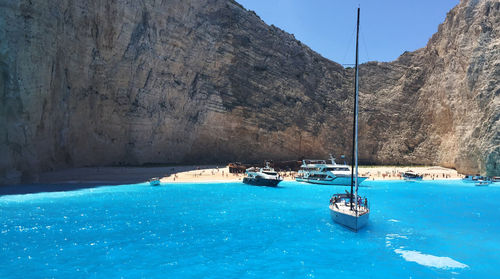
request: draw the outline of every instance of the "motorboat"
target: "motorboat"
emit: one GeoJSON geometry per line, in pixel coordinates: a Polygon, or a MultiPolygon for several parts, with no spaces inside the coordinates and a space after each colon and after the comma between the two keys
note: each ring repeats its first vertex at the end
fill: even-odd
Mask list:
{"type": "Polygon", "coordinates": [[[243,183],[258,186],[265,186],[276,187],[283,179],[274,169],[270,167],[268,162],[266,162],[266,167],[262,168],[253,167],[249,168],[245,171],[246,175],[243,179],[243,183]]]}
{"type": "Polygon", "coordinates": [[[489,177],[481,176],[475,182],[475,186],[487,186],[493,183],[494,181],[493,179],[489,177]]]}
{"type": "Polygon", "coordinates": [[[423,179],[423,175],[420,175],[416,173],[413,171],[409,170],[401,173],[401,177],[406,181],[421,181],[423,179]]]}
{"type": "Polygon", "coordinates": [[[462,179],[463,182],[468,183],[474,183],[476,187],[477,186],[487,186],[493,182],[495,181],[495,177],[491,178],[477,174],[478,175],[467,175],[463,178],[462,179]]]}
{"type": "Polygon", "coordinates": [[[358,46],[359,30],[360,8],[357,8],[356,49],[355,72],[354,89],[355,87],[354,98],[353,136],[352,161],[352,175],[350,192],[339,194],[335,194],[330,201],[329,209],[331,218],[335,222],[356,232],[363,228],[368,223],[370,211],[368,204],[367,198],[365,197],[363,206],[363,199],[358,194],[359,179],[358,172],[358,113],[359,109],[358,100],[359,93],[358,88],[358,76],[359,72],[358,65],[358,46]]]}
{"type": "MultiPolygon", "coordinates": [[[[352,179],[352,171],[350,167],[344,163],[345,164],[337,164],[334,157],[330,154],[330,163],[328,163],[324,160],[304,160],[298,172],[298,174],[295,178],[297,182],[305,182],[314,184],[335,185],[350,186],[352,179]]],[[[369,177],[358,177],[358,182],[361,183],[369,177]]]]}
{"type": "Polygon", "coordinates": [[[476,175],[467,175],[463,178],[462,179],[463,182],[468,183],[476,183],[480,181],[490,180],[489,179],[489,178],[478,174],[476,175]]]}
{"type": "Polygon", "coordinates": [[[479,181],[475,182],[475,186],[487,186],[491,184],[492,184],[492,180],[477,180],[479,181]]]}
{"type": "Polygon", "coordinates": [[[151,186],[159,186],[160,184],[160,178],[156,177],[152,177],[154,178],[151,178],[147,181],[149,182],[151,186]]]}

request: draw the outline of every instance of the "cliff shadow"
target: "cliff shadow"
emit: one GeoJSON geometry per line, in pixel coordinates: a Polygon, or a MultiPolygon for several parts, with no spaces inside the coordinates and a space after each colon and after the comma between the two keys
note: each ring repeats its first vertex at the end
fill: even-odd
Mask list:
{"type": "Polygon", "coordinates": [[[0,196],[9,195],[28,194],[46,192],[51,192],[72,191],[81,189],[94,188],[104,186],[114,186],[132,184],[146,183],[151,177],[167,177],[173,174],[186,171],[213,168],[218,167],[215,165],[207,165],[203,166],[179,166],[157,167],[100,167],[76,168],[44,173],[40,174],[38,182],[27,184],[5,185],[0,185],[0,196]]]}

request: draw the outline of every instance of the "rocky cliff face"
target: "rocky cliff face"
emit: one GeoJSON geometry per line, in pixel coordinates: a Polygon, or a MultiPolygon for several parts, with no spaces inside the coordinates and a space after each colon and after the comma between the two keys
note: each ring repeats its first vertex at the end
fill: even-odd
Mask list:
{"type": "MultiPolygon", "coordinates": [[[[40,2],[19,0],[0,4],[0,180],[4,183],[35,179],[38,172],[64,167],[156,163],[199,163],[325,156],[329,152],[349,155],[352,117],[352,71],[322,57],[280,29],[267,25],[256,15],[230,0],[197,1],[103,1],[96,3],[51,0],[40,2]]],[[[403,55],[392,63],[366,63],[360,69],[361,118],[360,160],[365,163],[438,164],[457,168],[461,171],[500,175],[500,84],[499,33],[500,4],[496,1],[462,1],[449,15],[425,48],[403,55]]]]}
{"type": "Polygon", "coordinates": [[[437,164],[455,168],[464,173],[482,172],[491,175],[500,175],[500,37],[500,3],[496,1],[472,1],[463,1],[448,14],[444,23],[440,25],[438,32],[430,40],[427,46],[412,53],[406,53],[391,63],[368,63],[362,67],[362,76],[365,80],[363,89],[367,94],[366,99],[378,104],[374,106],[384,117],[376,118],[390,123],[386,129],[399,130],[400,133],[389,133],[376,137],[383,140],[385,146],[377,150],[373,160],[394,161],[394,155],[398,154],[400,162],[417,162],[437,164]]]}

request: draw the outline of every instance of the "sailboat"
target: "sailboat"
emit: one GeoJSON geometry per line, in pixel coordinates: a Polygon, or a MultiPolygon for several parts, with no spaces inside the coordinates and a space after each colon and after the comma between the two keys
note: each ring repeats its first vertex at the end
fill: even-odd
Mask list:
{"type": "Polygon", "coordinates": [[[364,199],[358,195],[358,112],[358,47],[359,31],[360,9],[358,7],[357,12],[356,54],[355,63],[355,87],[354,108],[353,131],[353,143],[352,154],[353,159],[351,171],[352,171],[351,188],[351,192],[336,194],[331,198],[329,207],[332,220],[356,232],[368,223],[370,210],[369,210],[367,198],[364,199]]]}

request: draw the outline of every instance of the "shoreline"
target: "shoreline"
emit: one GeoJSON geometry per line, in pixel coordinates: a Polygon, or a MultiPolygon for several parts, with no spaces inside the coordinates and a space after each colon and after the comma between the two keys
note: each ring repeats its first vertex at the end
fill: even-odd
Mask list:
{"type": "MultiPolygon", "coordinates": [[[[419,174],[424,175],[423,181],[430,180],[459,179],[464,178],[464,175],[459,174],[456,170],[437,166],[423,167],[413,167],[379,166],[360,166],[358,169],[359,176],[363,176],[368,177],[368,180],[403,180],[399,173],[406,171],[411,170],[419,174]]],[[[207,182],[220,181],[224,182],[233,181],[241,181],[245,175],[241,173],[237,174],[229,172],[228,166],[223,168],[214,168],[198,169],[181,172],[177,172],[168,176],[164,176],[159,180],[163,183],[170,183],[189,182],[193,183],[200,182],[207,182]]],[[[285,181],[293,181],[298,172],[279,172],[285,181]]]]}
{"type": "MultiPolygon", "coordinates": [[[[38,178],[36,183],[5,185],[0,185],[0,196],[5,195],[68,191],[106,186],[115,186],[119,185],[145,183],[152,177],[159,177],[162,183],[212,183],[237,182],[242,181],[244,174],[231,174],[227,166],[222,167],[215,165],[183,165],[181,166],[155,167],[98,167],[76,168],[43,173],[38,178]]],[[[393,181],[402,180],[398,173],[403,171],[412,170],[420,174],[424,174],[424,180],[462,179],[463,175],[458,174],[456,170],[437,166],[415,167],[385,166],[359,166],[359,176],[368,176],[370,180],[389,180],[393,181]]],[[[297,172],[279,172],[285,181],[293,181],[297,172]]]]}

